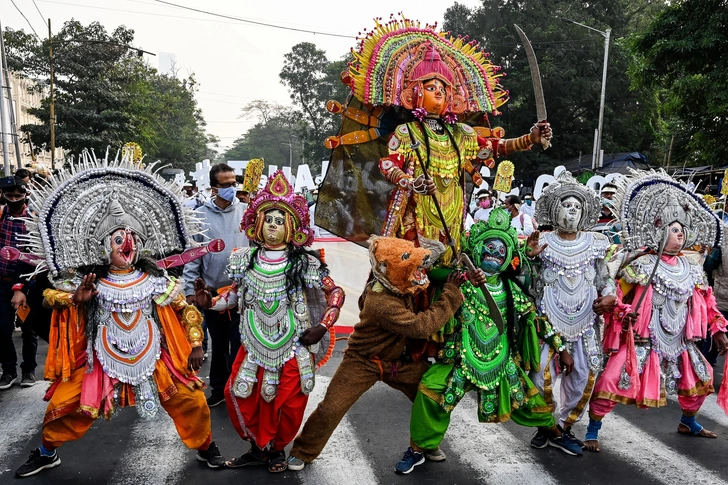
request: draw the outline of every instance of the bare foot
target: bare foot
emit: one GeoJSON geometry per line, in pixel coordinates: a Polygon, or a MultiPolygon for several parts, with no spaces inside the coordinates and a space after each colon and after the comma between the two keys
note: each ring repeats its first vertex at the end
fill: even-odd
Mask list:
{"type": "Polygon", "coordinates": [[[598,453],[600,450],[599,441],[597,440],[586,440],[584,441],[585,449],[589,451],[598,453]]]}
{"type": "Polygon", "coordinates": [[[710,438],[714,439],[717,438],[717,434],[704,428],[697,434],[693,434],[688,426],[682,423],[679,423],[677,431],[681,434],[694,436],[701,437],[710,438]]]}

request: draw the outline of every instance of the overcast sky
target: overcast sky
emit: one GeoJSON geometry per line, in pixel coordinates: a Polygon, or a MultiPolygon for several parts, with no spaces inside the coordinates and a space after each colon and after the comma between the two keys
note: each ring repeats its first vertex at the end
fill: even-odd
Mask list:
{"type": "MultiPolygon", "coordinates": [[[[410,18],[441,25],[444,12],[454,1],[421,0],[417,1],[367,0],[296,0],[168,0],[173,3],[225,15],[287,27],[336,34],[349,37],[335,37],[254,25],[211,16],[158,3],[153,0],[34,0],[13,0],[41,37],[47,37],[47,27],[42,19],[51,18],[54,32],[58,31],[64,22],[73,18],[86,25],[97,20],[110,31],[122,24],[135,30],[135,46],[158,55],[145,57],[152,66],[159,67],[159,53],[166,52],[175,54],[180,76],[194,73],[199,84],[198,101],[208,125],[208,132],[220,137],[222,146],[228,146],[255,121],[239,119],[240,108],[247,102],[258,99],[290,105],[287,89],[278,81],[284,55],[298,42],[312,42],[325,51],[330,60],[340,59],[355,43],[355,36],[363,29],[372,29],[374,17],[389,18],[390,14],[402,11],[410,18]]],[[[28,23],[9,0],[0,0],[0,20],[2,26],[29,31],[28,23]]],[[[481,3],[476,0],[458,0],[462,4],[473,7],[481,3]]]]}

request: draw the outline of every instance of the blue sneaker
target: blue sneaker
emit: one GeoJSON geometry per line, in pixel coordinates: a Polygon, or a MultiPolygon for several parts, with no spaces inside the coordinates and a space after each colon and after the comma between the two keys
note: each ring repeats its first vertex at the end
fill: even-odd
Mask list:
{"type": "Polygon", "coordinates": [[[399,474],[409,474],[416,466],[420,465],[425,462],[425,457],[423,453],[413,451],[410,446],[405,453],[401,461],[396,464],[395,468],[395,472],[399,474]]]}
{"type": "Polygon", "coordinates": [[[561,437],[557,437],[553,435],[550,436],[548,440],[548,445],[557,448],[566,453],[573,456],[580,456],[583,454],[582,449],[579,445],[572,441],[568,434],[563,433],[561,437]]]}

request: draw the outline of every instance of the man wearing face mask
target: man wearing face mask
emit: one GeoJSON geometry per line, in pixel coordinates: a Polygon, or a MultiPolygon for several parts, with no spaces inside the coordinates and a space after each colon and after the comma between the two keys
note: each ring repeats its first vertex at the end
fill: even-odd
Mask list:
{"type": "MultiPolygon", "coordinates": [[[[206,237],[212,239],[223,239],[226,247],[222,252],[208,254],[203,257],[185,265],[184,272],[185,288],[188,304],[196,303],[194,282],[200,277],[209,288],[218,289],[228,286],[232,283],[226,269],[231,252],[236,248],[248,247],[248,241],[240,225],[246,207],[236,198],[237,184],[234,169],[226,164],[217,164],[211,168],[209,177],[212,188],[212,197],[197,209],[207,229],[206,237]]],[[[236,307],[222,313],[209,310],[204,312],[212,347],[209,384],[211,389],[211,394],[207,401],[211,408],[224,402],[225,383],[230,375],[233,361],[240,345],[239,318],[236,307]]]]}
{"type": "Polygon", "coordinates": [[[487,221],[490,213],[493,207],[492,202],[492,198],[490,192],[486,189],[479,192],[477,196],[477,205],[478,209],[474,212],[473,218],[475,222],[480,221],[487,221]]]}
{"type": "MultiPolygon", "coordinates": [[[[561,173],[556,182],[546,188],[536,204],[536,218],[540,223],[554,226],[554,231],[545,233],[534,232],[527,240],[526,253],[536,264],[532,265],[534,286],[540,313],[546,316],[560,334],[573,359],[573,369],[566,368],[549,347],[542,344],[540,370],[531,372],[530,377],[551,406],[556,406],[552,399],[552,389],[557,378],[562,377],[558,411],[558,426],[573,440],[584,446],[571,432],[572,425],[581,419],[602,363],[601,343],[598,333],[597,316],[611,310],[615,303],[616,288],[605,262],[611,246],[605,235],[588,231],[597,221],[601,207],[599,196],[590,188],[580,183],[567,171],[561,173]]],[[[545,447],[549,438],[539,431],[532,440],[531,445],[537,448],[545,447]]]]}
{"type": "Polygon", "coordinates": [[[521,212],[521,203],[520,198],[516,195],[507,195],[502,206],[508,211],[511,216],[511,225],[517,232],[519,236],[525,237],[529,236],[534,232],[534,228],[532,218],[521,212]]]}
{"type": "MultiPolygon", "coordinates": [[[[13,340],[15,317],[15,310],[26,305],[26,298],[23,291],[24,285],[17,267],[17,263],[0,259],[0,361],[3,373],[0,379],[0,390],[8,389],[18,381],[22,387],[31,387],[36,383],[34,374],[36,365],[37,337],[29,323],[22,323],[22,349],[23,361],[21,365],[22,377],[18,379],[17,368],[17,355],[13,340]]],[[[5,207],[0,215],[0,247],[19,247],[18,236],[27,233],[26,224],[19,218],[28,217],[26,202],[26,185],[21,179],[12,176],[0,179],[0,185],[5,203],[5,207]]]]}
{"type": "Polygon", "coordinates": [[[523,196],[523,204],[520,209],[521,212],[529,217],[533,218],[535,211],[535,207],[533,197],[530,193],[523,196]]]}

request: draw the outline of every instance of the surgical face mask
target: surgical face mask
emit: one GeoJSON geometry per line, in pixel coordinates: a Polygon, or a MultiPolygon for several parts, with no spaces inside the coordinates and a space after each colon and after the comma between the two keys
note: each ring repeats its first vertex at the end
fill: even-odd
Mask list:
{"type": "Polygon", "coordinates": [[[16,212],[21,210],[25,204],[26,203],[26,199],[24,197],[18,200],[12,200],[14,201],[8,200],[8,198],[4,196],[3,196],[8,207],[11,211],[16,212]]]}
{"type": "Polygon", "coordinates": [[[232,202],[236,197],[237,187],[228,187],[226,188],[217,188],[217,196],[228,202],[232,202]]]}
{"type": "Polygon", "coordinates": [[[489,199],[481,199],[478,204],[479,206],[480,207],[486,209],[490,208],[491,204],[491,200],[489,199]]]}

